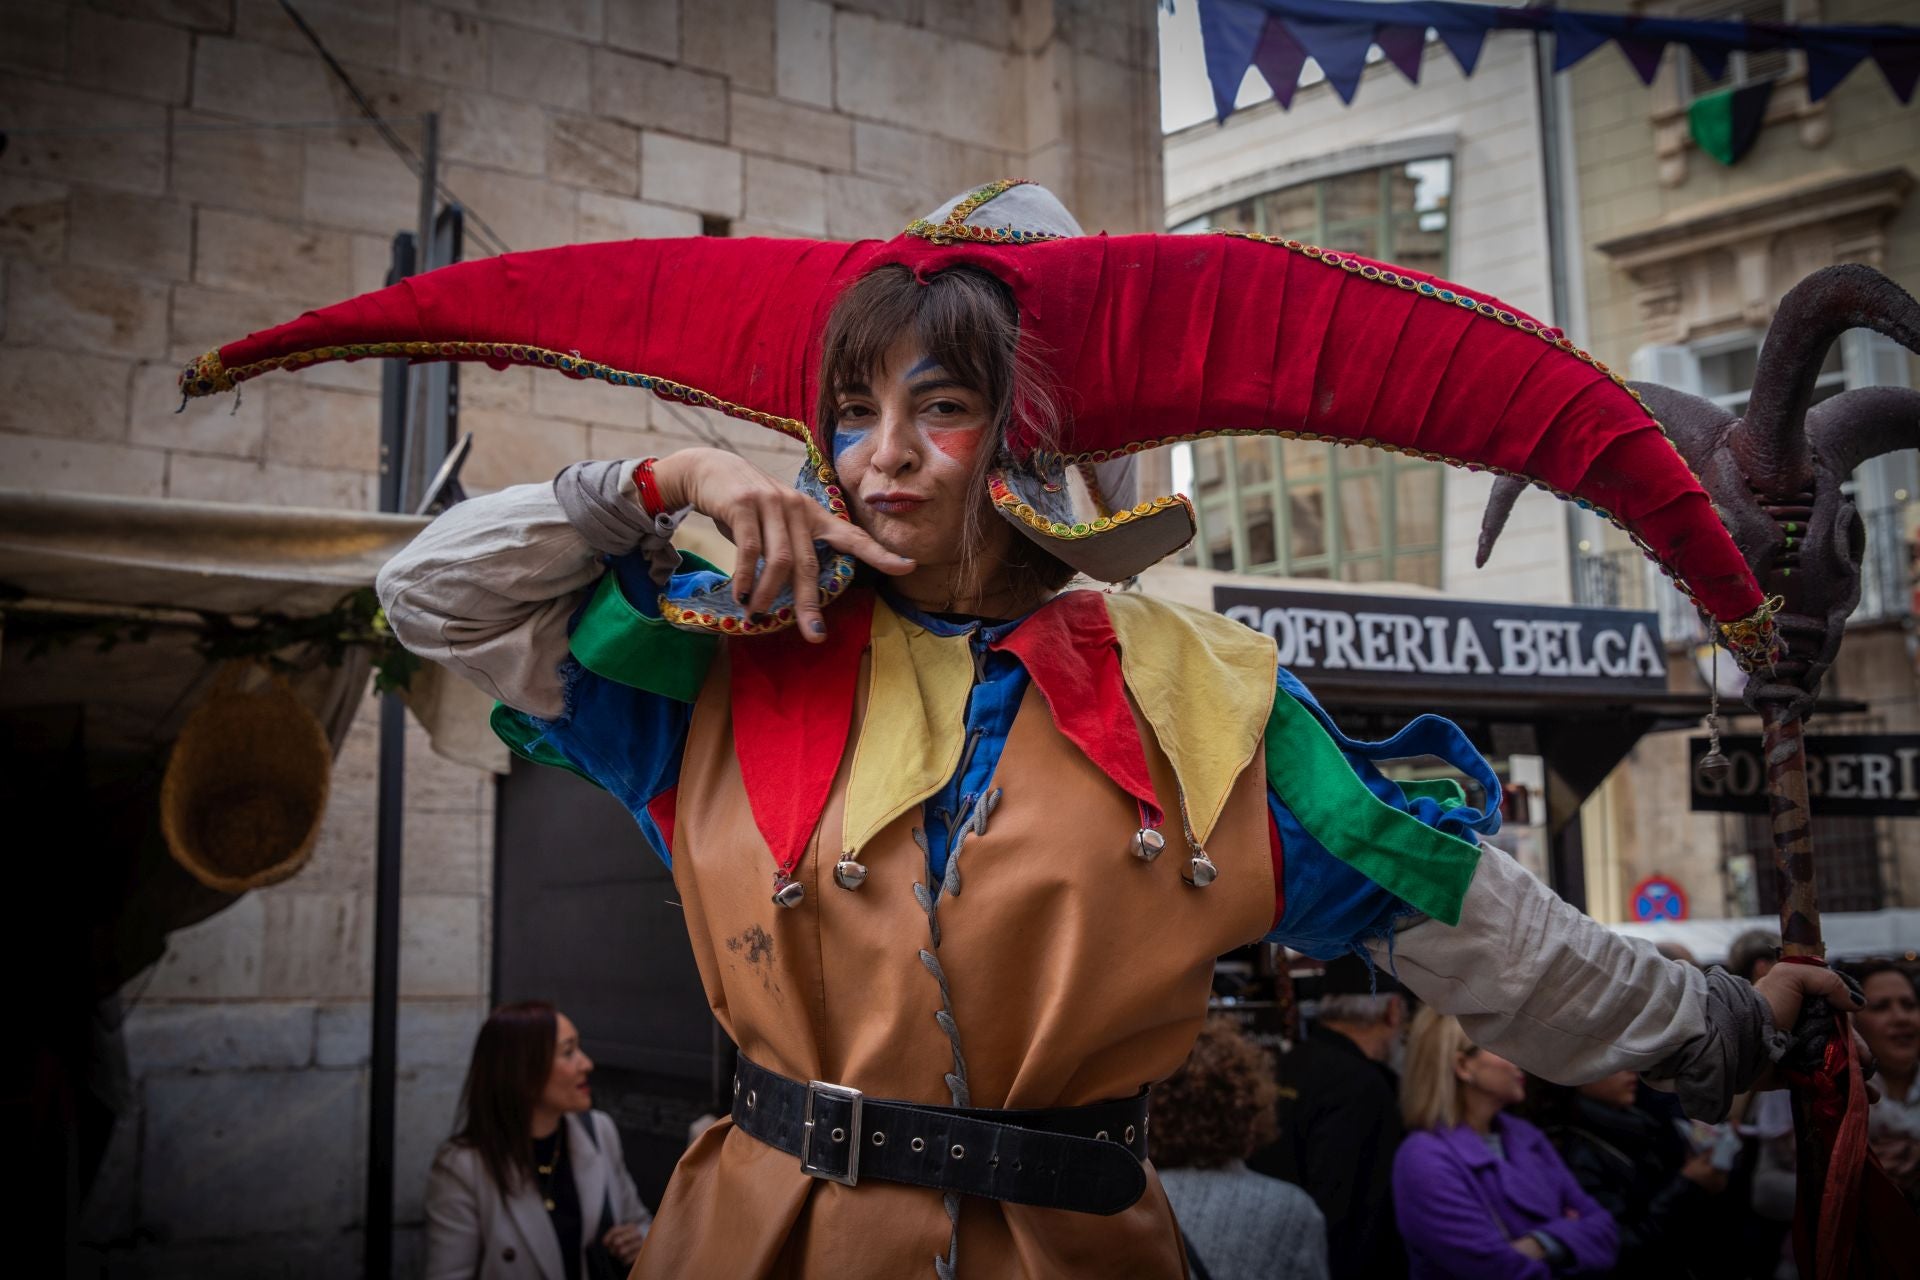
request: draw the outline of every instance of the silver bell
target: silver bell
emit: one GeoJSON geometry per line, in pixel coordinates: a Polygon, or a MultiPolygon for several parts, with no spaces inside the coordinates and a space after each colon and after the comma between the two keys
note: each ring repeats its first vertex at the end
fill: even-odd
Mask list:
{"type": "Polygon", "coordinates": [[[1725,778],[1732,770],[1732,761],[1718,749],[1717,743],[1711,750],[1702,756],[1696,765],[1696,772],[1703,779],[1715,781],[1725,778]]]}
{"type": "Polygon", "coordinates": [[[840,859],[836,864],[834,875],[837,883],[845,890],[857,890],[863,885],[868,873],[868,868],[862,863],[851,857],[840,859]]]}
{"type": "Polygon", "coordinates": [[[805,889],[801,883],[790,879],[783,873],[776,881],[772,899],[773,903],[784,908],[797,908],[805,898],[805,889]]]}
{"type": "Polygon", "coordinates": [[[1165,838],[1159,830],[1152,828],[1140,828],[1132,838],[1132,851],[1135,856],[1146,862],[1152,862],[1165,848],[1165,838]]]}
{"type": "Polygon", "coordinates": [[[1191,859],[1188,873],[1182,878],[1189,884],[1197,888],[1205,888],[1215,881],[1219,870],[1204,850],[1196,850],[1191,859]]]}

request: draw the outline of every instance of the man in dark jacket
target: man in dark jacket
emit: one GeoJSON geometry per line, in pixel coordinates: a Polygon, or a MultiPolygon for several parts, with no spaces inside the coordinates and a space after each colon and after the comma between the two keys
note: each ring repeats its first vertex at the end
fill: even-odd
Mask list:
{"type": "Polygon", "coordinates": [[[1710,1152],[1692,1152],[1669,1121],[1635,1106],[1637,1075],[1622,1071],[1576,1088],[1547,1086],[1537,1118],[1582,1187],[1614,1217],[1618,1233],[1618,1260],[1614,1274],[1641,1280],[1691,1280],[1743,1274],[1734,1258],[1744,1235],[1722,1219],[1728,1174],[1715,1167],[1710,1152]]]}
{"type": "Polygon", "coordinates": [[[1301,1042],[1280,1059],[1279,1139],[1250,1158],[1250,1167],[1301,1186],[1312,1196],[1327,1222],[1329,1271],[1334,1280],[1402,1277],[1407,1268],[1390,1198],[1393,1157],[1403,1135],[1396,1075],[1388,1065],[1403,1037],[1407,1011],[1402,988],[1384,971],[1371,972],[1357,956],[1329,962],[1315,1022],[1301,1042]]]}

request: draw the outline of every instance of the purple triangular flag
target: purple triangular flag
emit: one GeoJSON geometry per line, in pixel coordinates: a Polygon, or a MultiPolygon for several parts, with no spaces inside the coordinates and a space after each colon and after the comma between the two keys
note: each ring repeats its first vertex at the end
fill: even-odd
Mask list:
{"type": "Polygon", "coordinates": [[[1234,109],[1241,85],[1252,61],[1254,48],[1267,21],[1264,10],[1241,0],[1198,0],[1198,11],[1206,67],[1219,121],[1224,121],[1234,109]]]}
{"type": "Polygon", "coordinates": [[[1894,94],[1902,104],[1910,104],[1914,96],[1917,82],[1920,82],[1920,48],[1908,46],[1897,49],[1889,47],[1876,48],[1873,57],[1894,94]]]}
{"type": "Polygon", "coordinates": [[[1296,39],[1318,63],[1332,86],[1344,103],[1352,104],[1366,61],[1366,55],[1373,43],[1373,23],[1319,23],[1291,20],[1286,23],[1296,39]]]}
{"type": "Polygon", "coordinates": [[[1716,83],[1724,77],[1729,57],[1730,47],[1709,41],[1689,39],[1684,46],[1710,82],[1716,83]]]}
{"type": "Polygon", "coordinates": [[[1385,56],[1411,83],[1418,84],[1425,43],[1425,27],[1403,26],[1382,23],[1375,26],[1374,40],[1385,56]]]}
{"type": "Polygon", "coordinates": [[[1253,54],[1253,61],[1271,88],[1282,109],[1289,110],[1298,85],[1301,71],[1308,56],[1307,52],[1278,18],[1269,18],[1253,54]]]}
{"type": "Polygon", "coordinates": [[[1607,42],[1610,34],[1596,23],[1586,21],[1589,15],[1556,10],[1552,14],[1552,26],[1555,33],[1554,72],[1564,71],[1607,42]]]}
{"type": "Polygon", "coordinates": [[[1658,73],[1665,48],[1665,41],[1638,36],[1620,35],[1615,38],[1615,42],[1644,84],[1650,86],[1658,73]]]}

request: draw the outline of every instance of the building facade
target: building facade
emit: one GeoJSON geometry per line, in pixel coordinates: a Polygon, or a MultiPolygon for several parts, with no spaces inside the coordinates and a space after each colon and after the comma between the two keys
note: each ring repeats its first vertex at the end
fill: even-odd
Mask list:
{"type": "MultiPolygon", "coordinates": [[[[400,151],[418,152],[421,114],[438,112],[443,193],[467,209],[467,256],[590,240],[696,235],[889,236],[957,190],[1015,173],[1048,182],[1092,229],[1148,230],[1162,219],[1157,63],[1151,7],[1045,0],[934,4],[916,0],[302,0],[294,6],[352,82],[351,90],[273,0],[175,0],[166,4],[13,4],[0,43],[0,264],[4,269],[4,330],[0,332],[0,485],[22,489],[368,510],[377,495],[380,370],[369,361],[266,380],[178,415],[177,368],[212,347],[383,282],[393,233],[417,226],[421,184],[400,151]],[[390,121],[397,147],[361,119],[355,94],[390,121]]],[[[335,1276],[359,1270],[366,1143],[377,719],[370,699],[338,761],[321,845],[302,872],[170,937],[165,959],[121,993],[128,1096],[80,1227],[88,1262],[108,1275],[335,1276]]],[[[432,1151],[450,1130],[473,1033],[488,1006],[495,956],[495,779],[435,756],[416,727],[408,748],[396,1196],[403,1275],[417,1264],[423,1184],[432,1151]]],[[[468,373],[459,422],[476,440],[464,481],[475,492],[546,478],[578,458],[642,456],[719,442],[782,474],[800,461],[774,434],[613,388],[518,370],[468,373]]]]}
{"type": "MultiPolygon", "coordinates": [[[[1920,287],[1920,205],[1914,200],[1920,110],[1900,104],[1876,75],[1856,72],[1820,103],[1808,102],[1805,64],[1798,54],[1737,54],[1718,81],[1682,50],[1669,49],[1652,87],[1643,86],[1622,57],[1604,49],[1563,76],[1578,176],[1577,224],[1585,341],[1596,356],[1639,377],[1713,399],[1737,414],[1744,406],[1760,344],[1779,298],[1810,272],[1842,261],[1872,264],[1911,292],[1920,287]],[[1707,95],[1770,81],[1763,122],[1750,151],[1728,166],[1697,146],[1688,127],[1688,108],[1707,95]]],[[[1633,885],[1657,872],[1682,884],[1699,916],[1767,915],[1777,910],[1765,818],[1691,812],[1687,787],[1688,732],[1649,735],[1586,810],[1592,908],[1604,918],[1624,918],[1633,885]]],[[[1862,600],[1825,690],[1830,700],[1865,705],[1859,712],[1815,716],[1810,733],[1911,733],[1920,728],[1920,684],[1915,677],[1911,557],[1920,520],[1920,465],[1911,449],[1867,463],[1855,475],[1854,490],[1867,538],[1862,600]]],[[[1823,910],[1875,910],[1920,902],[1920,819],[1835,816],[1816,824],[1823,910]]],[[[1697,643],[1697,621],[1610,527],[1585,516],[1575,520],[1575,594],[1582,602],[1659,608],[1678,655],[1697,643]]],[[[1685,0],[1646,8],[1690,16],[1843,24],[1910,21],[1910,6],[1888,0],[1685,0]]],[[[1855,329],[1832,347],[1817,383],[1816,400],[1857,385],[1914,386],[1920,361],[1878,333],[1855,329]]],[[[1703,690],[1711,674],[1693,662],[1674,663],[1676,685],[1703,690]]],[[[1752,717],[1735,717],[1732,732],[1758,732],[1752,717]]]]}
{"type": "MultiPolygon", "coordinates": [[[[1367,67],[1353,105],[1343,104],[1325,80],[1301,85],[1288,111],[1271,101],[1237,111],[1221,126],[1209,121],[1169,135],[1166,150],[1167,223],[1174,231],[1218,227],[1280,234],[1468,282],[1531,315],[1553,312],[1543,168],[1540,80],[1530,41],[1490,40],[1474,77],[1466,78],[1439,43],[1428,43],[1417,87],[1382,60],[1367,67]]],[[[1290,441],[1218,440],[1187,446],[1166,460],[1170,484],[1193,495],[1202,532],[1184,562],[1217,570],[1356,584],[1396,582],[1484,597],[1566,602],[1570,578],[1564,514],[1549,496],[1531,492],[1517,505],[1510,531],[1485,570],[1473,569],[1473,554],[1490,478],[1369,450],[1290,441]]]]}

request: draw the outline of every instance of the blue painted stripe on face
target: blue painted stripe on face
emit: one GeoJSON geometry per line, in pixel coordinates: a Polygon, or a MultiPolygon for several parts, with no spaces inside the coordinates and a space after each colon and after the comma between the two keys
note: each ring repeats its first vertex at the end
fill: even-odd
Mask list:
{"type": "Polygon", "coordinates": [[[923,358],[904,374],[903,380],[910,380],[923,372],[940,369],[940,365],[935,358],[929,356],[923,358]]]}
{"type": "Polygon", "coordinates": [[[844,455],[864,442],[871,434],[871,428],[836,427],[831,446],[832,457],[837,469],[844,455]]]}

